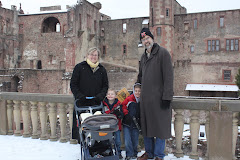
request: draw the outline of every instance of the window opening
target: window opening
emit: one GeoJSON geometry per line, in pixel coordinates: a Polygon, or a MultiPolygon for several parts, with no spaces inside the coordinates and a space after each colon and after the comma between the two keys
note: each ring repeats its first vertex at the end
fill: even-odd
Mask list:
{"type": "Polygon", "coordinates": [[[190,49],[191,53],[194,53],[194,45],[191,45],[190,49]]]}
{"type": "Polygon", "coordinates": [[[56,25],[56,32],[60,32],[60,24],[58,22],[56,25]]]}
{"type": "Polygon", "coordinates": [[[106,46],[104,44],[102,54],[105,55],[106,53],[106,46]]]}
{"type": "Polygon", "coordinates": [[[37,69],[42,69],[42,64],[40,59],[37,63],[37,69]]]}
{"type": "Polygon", "coordinates": [[[224,17],[220,17],[220,27],[224,27],[224,17]]]}
{"type": "Polygon", "coordinates": [[[123,23],[123,33],[126,33],[127,31],[127,24],[125,23],[123,23]]]}
{"type": "Polygon", "coordinates": [[[123,54],[126,55],[127,53],[127,46],[125,45],[123,45],[123,54]]]}
{"type": "Polygon", "coordinates": [[[157,27],[157,36],[161,36],[161,27],[157,27]]]}
{"type": "Polygon", "coordinates": [[[208,53],[209,52],[219,51],[220,49],[220,40],[208,40],[207,43],[208,47],[207,45],[208,49],[208,53]]]}
{"type": "Polygon", "coordinates": [[[169,8],[166,8],[166,17],[169,17],[170,14],[169,13],[170,9],[169,11],[169,8]]]}
{"type": "Polygon", "coordinates": [[[194,21],[194,28],[195,30],[197,28],[197,24],[198,22],[196,18],[194,21]]]}
{"type": "Polygon", "coordinates": [[[226,39],[226,51],[239,51],[239,40],[237,39],[226,39]]]}
{"type": "Polygon", "coordinates": [[[60,31],[60,23],[58,19],[54,17],[50,17],[48,18],[43,21],[42,28],[42,33],[44,33],[57,32],[57,23],[59,26],[59,33],[60,31]]]}
{"type": "Polygon", "coordinates": [[[231,80],[231,70],[224,70],[224,80],[231,80]]]}

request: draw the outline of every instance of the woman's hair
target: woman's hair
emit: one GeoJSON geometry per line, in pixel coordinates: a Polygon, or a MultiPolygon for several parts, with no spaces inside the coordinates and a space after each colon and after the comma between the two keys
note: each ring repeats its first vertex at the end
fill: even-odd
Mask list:
{"type": "Polygon", "coordinates": [[[98,55],[98,59],[100,56],[100,50],[96,47],[92,47],[91,49],[90,47],[87,53],[87,56],[92,53],[92,52],[97,51],[98,55]]]}

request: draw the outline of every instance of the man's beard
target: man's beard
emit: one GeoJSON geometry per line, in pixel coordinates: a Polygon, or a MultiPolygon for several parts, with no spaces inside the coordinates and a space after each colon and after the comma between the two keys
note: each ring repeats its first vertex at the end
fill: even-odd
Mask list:
{"type": "Polygon", "coordinates": [[[145,49],[151,49],[153,46],[153,42],[151,43],[147,46],[145,44],[145,49]]]}

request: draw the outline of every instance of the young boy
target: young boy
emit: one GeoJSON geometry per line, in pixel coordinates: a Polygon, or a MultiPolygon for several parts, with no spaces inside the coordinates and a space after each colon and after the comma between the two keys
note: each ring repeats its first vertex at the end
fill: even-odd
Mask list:
{"type": "Polygon", "coordinates": [[[103,104],[105,107],[105,113],[110,114],[114,114],[118,119],[118,124],[119,130],[114,133],[115,139],[115,141],[119,155],[119,159],[122,159],[121,150],[121,139],[120,135],[121,129],[121,120],[123,116],[121,105],[121,103],[116,97],[116,91],[115,91],[112,89],[108,89],[107,96],[103,102],[103,104]]]}
{"type": "Polygon", "coordinates": [[[138,153],[137,149],[138,145],[138,141],[140,125],[140,105],[139,107],[141,88],[141,84],[137,83],[133,86],[133,94],[132,94],[125,99],[122,103],[124,116],[123,121],[123,127],[125,143],[126,153],[126,159],[124,160],[130,160],[132,157],[133,159],[137,158],[137,153],[138,153]]]}

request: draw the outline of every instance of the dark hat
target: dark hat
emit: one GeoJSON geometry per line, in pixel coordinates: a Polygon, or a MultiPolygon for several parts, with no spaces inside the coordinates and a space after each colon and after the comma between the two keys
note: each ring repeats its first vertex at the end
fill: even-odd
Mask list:
{"type": "Polygon", "coordinates": [[[140,40],[146,36],[147,35],[151,37],[153,40],[154,38],[152,34],[149,29],[150,28],[143,28],[140,33],[140,40]]]}

